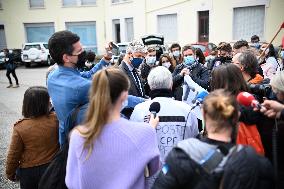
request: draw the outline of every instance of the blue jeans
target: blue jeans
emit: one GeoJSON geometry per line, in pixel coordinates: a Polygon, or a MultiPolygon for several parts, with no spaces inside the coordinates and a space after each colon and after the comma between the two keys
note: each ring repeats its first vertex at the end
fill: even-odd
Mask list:
{"type": "Polygon", "coordinates": [[[19,177],[20,181],[20,188],[23,189],[38,189],[38,185],[41,178],[41,177],[45,171],[49,164],[50,163],[38,166],[27,168],[22,168],[18,169],[17,176],[19,177]]]}

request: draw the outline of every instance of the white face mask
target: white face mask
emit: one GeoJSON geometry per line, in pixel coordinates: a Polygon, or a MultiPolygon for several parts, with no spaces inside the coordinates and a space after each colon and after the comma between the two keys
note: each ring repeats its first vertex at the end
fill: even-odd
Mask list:
{"type": "Polygon", "coordinates": [[[146,63],[150,65],[154,65],[156,61],[156,57],[146,57],[146,63]]]}
{"type": "Polygon", "coordinates": [[[174,52],[173,50],[173,56],[178,57],[180,56],[180,51],[179,50],[175,50],[174,52]]]}
{"type": "Polygon", "coordinates": [[[269,48],[266,49],[266,51],[265,48],[261,48],[262,51],[264,51],[265,49],[265,55],[267,55],[269,51],[269,48]]]}
{"type": "Polygon", "coordinates": [[[164,62],[166,63],[162,63],[162,66],[166,67],[168,70],[169,68],[171,65],[171,63],[170,62],[164,62]]]}

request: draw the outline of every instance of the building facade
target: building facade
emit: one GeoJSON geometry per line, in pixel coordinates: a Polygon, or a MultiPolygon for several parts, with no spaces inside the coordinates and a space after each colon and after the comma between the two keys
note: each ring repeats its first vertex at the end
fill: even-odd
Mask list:
{"type": "MultiPolygon", "coordinates": [[[[5,47],[12,48],[21,48],[23,43],[28,42],[46,42],[53,32],[68,29],[78,34],[84,47],[95,51],[99,54],[103,53],[106,42],[112,40],[115,42],[125,42],[141,38],[141,36],[148,34],[159,34],[165,36],[165,42],[169,44],[174,42],[178,42],[182,45],[189,43],[202,42],[210,41],[217,44],[222,41],[232,42],[241,39],[249,40],[251,36],[255,34],[259,35],[262,41],[270,41],[284,20],[284,0],[168,0],[19,0],[0,0],[0,49],[5,47]]],[[[279,45],[284,32],[282,30],[275,40],[274,44],[279,45]]]]}

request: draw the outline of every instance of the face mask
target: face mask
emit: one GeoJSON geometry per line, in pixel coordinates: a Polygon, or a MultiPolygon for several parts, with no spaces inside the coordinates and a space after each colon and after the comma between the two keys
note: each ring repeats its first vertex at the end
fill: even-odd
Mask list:
{"type": "Polygon", "coordinates": [[[76,67],[79,68],[83,68],[85,64],[86,58],[86,53],[84,50],[82,53],[78,55],[78,60],[76,64],[76,67]]]}
{"type": "Polygon", "coordinates": [[[261,48],[262,51],[264,51],[265,49],[265,55],[267,55],[269,51],[269,48],[266,49],[266,51],[265,48],[261,48]]]}
{"type": "Polygon", "coordinates": [[[257,41],[257,43],[252,43],[252,46],[256,48],[257,49],[261,48],[260,47],[260,45],[257,41]]]}
{"type": "Polygon", "coordinates": [[[194,57],[192,56],[186,56],[185,58],[184,56],[184,61],[185,65],[190,66],[188,65],[192,65],[195,61],[194,57]]]}
{"type": "Polygon", "coordinates": [[[282,50],[280,55],[282,58],[283,60],[284,58],[284,50],[282,50]]]}
{"type": "Polygon", "coordinates": [[[166,63],[162,63],[162,66],[166,67],[168,70],[169,68],[171,65],[171,63],[170,62],[164,62],[166,63]]]}
{"type": "Polygon", "coordinates": [[[180,56],[180,51],[178,50],[174,51],[173,52],[173,56],[178,57],[180,56]]]}
{"type": "Polygon", "coordinates": [[[155,64],[156,60],[156,57],[147,57],[146,59],[146,63],[150,65],[151,65],[155,64]]]}
{"type": "Polygon", "coordinates": [[[140,64],[143,62],[143,58],[132,58],[131,62],[133,67],[135,68],[139,68],[140,64]]]}

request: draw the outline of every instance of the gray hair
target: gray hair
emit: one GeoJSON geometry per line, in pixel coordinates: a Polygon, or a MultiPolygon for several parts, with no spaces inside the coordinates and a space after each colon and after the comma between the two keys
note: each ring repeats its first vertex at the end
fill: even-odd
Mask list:
{"type": "Polygon", "coordinates": [[[277,90],[277,92],[281,92],[284,93],[284,72],[282,71],[277,71],[273,77],[272,78],[270,82],[270,84],[273,88],[277,90]]]}
{"type": "Polygon", "coordinates": [[[166,68],[163,66],[159,66],[151,70],[148,76],[147,80],[151,90],[158,89],[171,89],[173,82],[172,75],[170,71],[166,68]]]}
{"type": "Polygon", "coordinates": [[[128,52],[126,53],[132,53],[137,52],[146,53],[147,51],[144,45],[141,41],[135,40],[133,40],[128,46],[126,51],[128,52]]]}

